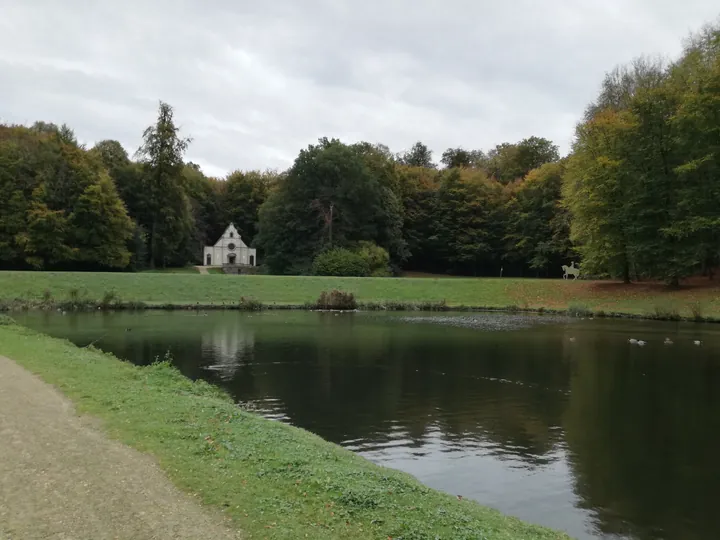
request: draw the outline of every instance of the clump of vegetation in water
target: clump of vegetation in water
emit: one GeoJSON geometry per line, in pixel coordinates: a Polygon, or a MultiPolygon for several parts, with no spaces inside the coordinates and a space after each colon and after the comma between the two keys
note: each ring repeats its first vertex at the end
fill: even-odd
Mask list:
{"type": "Polygon", "coordinates": [[[121,300],[119,296],[115,290],[111,289],[110,291],[106,291],[103,295],[103,297],[100,302],[100,307],[105,310],[121,305],[121,300]]]}
{"type": "Polygon", "coordinates": [[[58,303],[58,308],[67,311],[81,311],[93,309],[97,306],[97,303],[87,297],[87,292],[76,288],[74,288],[69,291],[67,300],[58,303]]]}
{"type": "Polygon", "coordinates": [[[153,455],[170,479],[203,502],[223,511],[246,537],[276,539],[311,538],[317,540],[358,540],[371,538],[469,540],[483,539],[544,540],[569,538],[562,533],[527,524],[471,501],[432,490],[405,473],[378,466],[355,454],[303,430],[242,411],[223,391],[205,382],[189,380],[170,364],[169,359],[141,368],[90,348],[80,349],[66,341],[50,338],[19,326],[0,326],[0,354],[9,356],[67,394],[82,412],[99,417],[118,440],[153,455]]]}
{"type": "Polygon", "coordinates": [[[250,297],[241,297],[238,303],[239,309],[245,311],[261,311],[264,307],[262,303],[258,300],[250,297]]]}
{"type": "Polygon", "coordinates": [[[42,298],[42,305],[45,306],[51,306],[53,303],[53,298],[52,293],[50,290],[46,289],[43,293],[42,298]]]}
{"type": "Polygon", "coordinates": [[[670,306],[656,305],[654,309],[654,318],[659,320],[678,321],[682,319],[676,307],[670,306]]]}
{"type": "Polygon", "coordinates": [[[693,320],[700,322],[705,320],[704,313],[704,308],[702,304],[698,302],[695,302],[690,304],[689,308],[691,312],[693,320]]]}
{"type": "Polygon", "coordinates": [[[580,304],[570,304],[567,311],[569,316],[578,317],[589,317],[593,315],[593,312],[587,306],[580,304]]]}
{"type": "Polygon", "coordinates": [[[317,301],[316,306],[318,309],[333,310],[355,310],[358,306],[357,302],[353,293],[344,292],[339,290],[333,290],[329,292],[323,291],[317,301]]]}

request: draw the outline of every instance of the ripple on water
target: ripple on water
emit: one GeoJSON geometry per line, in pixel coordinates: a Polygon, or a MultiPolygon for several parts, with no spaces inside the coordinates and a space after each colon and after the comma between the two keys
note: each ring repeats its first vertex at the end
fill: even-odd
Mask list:
{"type": "Polygon", "coordinates": [[[499,331],[504,330],[516,330],[544,324],[560,324],[572,321],[569,317],[557,315],[538,315],[487,313],[458,316],[435,315],[429,316],[401,316],[394,319],[405,323],[420,324],[431,324],[464,328],[499,331]]]}

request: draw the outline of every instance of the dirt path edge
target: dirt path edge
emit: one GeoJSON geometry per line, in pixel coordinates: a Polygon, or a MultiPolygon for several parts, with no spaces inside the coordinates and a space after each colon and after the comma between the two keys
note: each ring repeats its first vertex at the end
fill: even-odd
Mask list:
{"type": "Polygon", "coordinates": [[[211,538],[216,539],[238,539],[242,536],[230,527],[224,517],[202,506],[171,483],[152,458],[107,437],[86,418],[78,417],[71,402],[58,391],[8,358],[0,356],[0,488],[0,540],[36,539],[95,540],[113,539],[162,540],[211,538]]]}

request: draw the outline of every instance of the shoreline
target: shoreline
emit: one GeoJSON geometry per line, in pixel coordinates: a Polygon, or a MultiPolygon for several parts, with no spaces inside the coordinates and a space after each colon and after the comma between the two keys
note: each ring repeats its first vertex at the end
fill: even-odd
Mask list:
{"type": "Polygon", "coordinates": [[[154,457],[173,483],[232,520],[237,527],[251,538],[290,539],[308,537],[320,539],[408,538],[473,539],[568,539],[565,534],[521,521],[475,503],[433,490],[406,473],[383,467],[304,430],[264,418],[241,408],[223,391],[203,381],[190,381],[166,361],[141,368],[92,347],[81,349],[67,341],[56,339],[15,324],[8,317],[0,317],[0,353],[55,386],[76,405],[78,412],[101,419],[103,431],[112,438],[154,457]]]}
{"type": "Polygon", "coordinates": [[[53,311],[77,313],[143,311],[242,311],[246,312],[269,311],[355,312],[375,312],[379,311],[398,312],[451,313],[505,313],[537,315],[558,315],[577,318],[620,319],[675,322],[686,322],[720,324],[720,317],[698,315],[686,316],[675,313],[652,313],[610,312],[603,310],[593,310],[581,307],[564,309],[546,308],[523,308],[515,306],[500,307],[490,306],[473,306],[424,303],[379,302],[361,303],[354,309],[326,309],[314,304],[266,304],[253,300],[245,302],[216,304],[168,303],[162,304],[142,302],[119,302],[108,305],[100,301],[83,301],[79,303],[74,301],[56,302],[30,301],[15,298],[15,300],[0,302],[0,313],[11,314],[15,312],[40,311],[49,312],[53,311]]]}

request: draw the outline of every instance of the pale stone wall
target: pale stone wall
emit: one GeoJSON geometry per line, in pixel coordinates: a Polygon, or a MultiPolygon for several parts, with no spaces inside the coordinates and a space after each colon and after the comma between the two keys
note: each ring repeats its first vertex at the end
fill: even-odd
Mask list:
{"type": "Polygon", "coordinates": [[[242,240],[236,228],[231,224],[226,230],[214,246],[206,246],[203,251],[203,266],[219,266],[227,264],[232,264],[254,266],[258,265],[256,250],[248,247],[242,240]]]}

